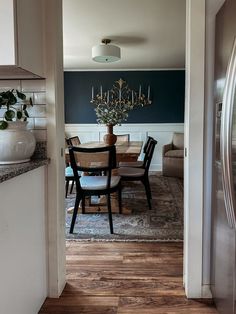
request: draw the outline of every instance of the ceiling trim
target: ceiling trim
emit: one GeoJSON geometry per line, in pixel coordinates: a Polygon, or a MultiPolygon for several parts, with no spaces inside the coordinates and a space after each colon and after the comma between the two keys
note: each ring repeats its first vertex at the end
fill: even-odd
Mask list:
{"type": "Polygon", "coordinates": [[[150,69],[146,68],[138,69],[132,69],[126,68],[122,69],[112,69],[108,68],[110,69],[64,69],[64,72],[90,72],[114,71],[171,71],[175,70],[176,71],[181,71],[186,69],[184,68],[156,68],[150,69]]]}

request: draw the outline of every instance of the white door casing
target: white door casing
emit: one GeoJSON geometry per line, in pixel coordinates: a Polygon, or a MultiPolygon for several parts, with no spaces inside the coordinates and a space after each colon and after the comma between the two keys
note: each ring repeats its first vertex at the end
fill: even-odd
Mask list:
{"type": "Polygon", "coordinates": [[[62,28],[62,0],[44,0],[45,12],[45,54],[46,92],[47,114],[47,150],[50,161],[48,168],[48,178],[47,182],[48,190],[48,223],[49,265],[49,297],[59,297],[65,285],[66,280],[65,273],[65,221],[64,198],[64,169],[65,165],[64,152],[64,93],[63,70],[63,51],[62,28]]]}
{"type": "Polygon", "coordinates": [[[202,298],[202,256],[203,214],[203,140],[204,118],[204,82],[205,60],[205,0],[187,0],[186,5],[186,67],[185,112],[185,150],[186,152],[184,170],[184,279],[185,291],[188,298],[202,298]]]}
{"type": "Polygon", "coordinates": [[[212,296],[209,289],[210,279],[210,248],[211,226],[211,169],[208,177],[204,174],[207,167],[211,167],[213,116],[212,116],[214,60],[214,22],[216,13],[225,0],[187,0],[186,4],[186,87],[185,91],[186,95],[185,108],[185,146],[187,154],[185,158],[184,197],[184,279],[185,291],[188,298],[207,298],[212,296]]]}

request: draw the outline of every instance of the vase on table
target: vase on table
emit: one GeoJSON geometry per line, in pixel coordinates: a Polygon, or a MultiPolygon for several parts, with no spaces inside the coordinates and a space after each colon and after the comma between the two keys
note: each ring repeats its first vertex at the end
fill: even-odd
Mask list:
{"type": "Polygon", "coordinates": [[[104,142],[108,145],[114,145],[116,143],[117,137],[114,133],[113,135],[113,125],[107,125],[107,134],[105,134],[103,138],[104,142]]]}

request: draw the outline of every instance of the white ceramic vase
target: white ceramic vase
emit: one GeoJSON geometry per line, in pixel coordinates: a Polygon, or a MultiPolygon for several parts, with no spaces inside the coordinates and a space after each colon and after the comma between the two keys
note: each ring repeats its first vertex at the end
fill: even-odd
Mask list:
{"type": "Polygon", "coordinates": [[[30,158],[33,154],[35,149],[36,143],[34,136],[31,131],[26,129],[27,122],[17,121],[8,122],[8,127],[4,130],[0,130],[0,165],[7,164],[13,164],[26,162],[30,160],[30,158]]]}

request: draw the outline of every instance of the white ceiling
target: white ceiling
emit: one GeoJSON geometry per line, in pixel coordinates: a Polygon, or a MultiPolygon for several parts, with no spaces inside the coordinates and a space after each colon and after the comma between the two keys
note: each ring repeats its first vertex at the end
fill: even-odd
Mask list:
{"type": "Polygon", "coordinates": [[[155,69],[178,68],[184,68],[185,64],[185,0],[75,0],[63,0],[64,46],[64,66],[65,70],[125,69],[155,69]],[[91,57],[92,46],[100,44],[102,38],[107,38],[111,39],[113,44],[120,46],[121,50],[121,60],[115,63],[105,64],[94,62],[91,57]]]}

